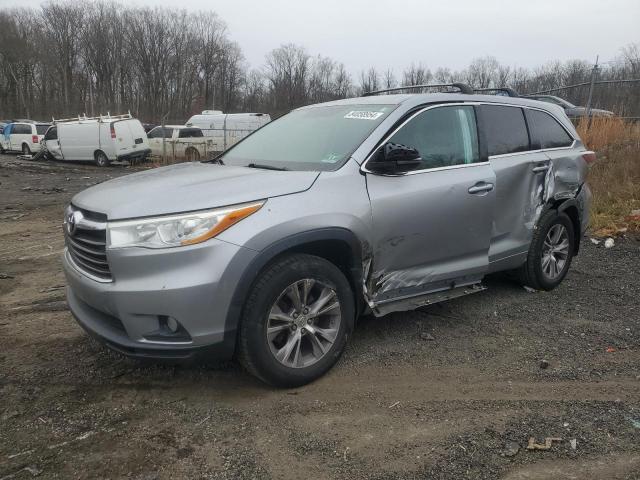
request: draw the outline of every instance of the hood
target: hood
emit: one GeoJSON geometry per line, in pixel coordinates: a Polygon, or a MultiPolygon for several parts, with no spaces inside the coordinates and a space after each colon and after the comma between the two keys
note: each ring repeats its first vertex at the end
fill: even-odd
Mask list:
{"type": "Polygon", "coordinates": [[[106,214],[109,220],[122,219],[169,214],[213,208],[247,202],[300,192],[309,189],[320,173],[309,171],[277,171],[202,163],[184,163],[155,169],[125,176],[107,181],[84,190],[73,197],[72,203],[79,208],[106,214]]]}

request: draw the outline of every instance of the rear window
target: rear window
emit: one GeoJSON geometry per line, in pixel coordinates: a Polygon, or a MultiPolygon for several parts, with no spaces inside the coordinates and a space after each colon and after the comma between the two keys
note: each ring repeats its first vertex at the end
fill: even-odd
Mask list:
{"type": "Polygon", "coordinates": [[[522,108],[503,106],[483,105],[480,107],[482,114],[482,123],[486,138],[489,156],[497,155],[510,154],[529,150],[529,139],[525,120],[522,108]]]}
{"type": "Polygon", "coordinates": [[[179,138],[196,138],[203,137],[203,135],[202,131],[198,128],[184,128],[186,129],[181,129],[179,132],[179,138]]]}
{"type": "Polygon", "coordinates": [[[157,128],[152,129],[147,135],[149,139],[156,138],[172,138],[173,134],[173,129],[171,128],[155,127],[157,128]]]}
{"type": "Polygon", "coordinates": [[[50,126],[49,124],[39,124],[37,125],[36,126],[37,134],[40,135],[44,135],[50,126]]]}
{"type": "Polygon", "coordinates": [[[532,142],[536,147],[541,149],[550,148],[568,147],[573,143],[573,139],[560,124],[560,123],[547,113],[537,110],[533,110],[527,109],[526,114],[530,132],[532,138],[532,142]]]}

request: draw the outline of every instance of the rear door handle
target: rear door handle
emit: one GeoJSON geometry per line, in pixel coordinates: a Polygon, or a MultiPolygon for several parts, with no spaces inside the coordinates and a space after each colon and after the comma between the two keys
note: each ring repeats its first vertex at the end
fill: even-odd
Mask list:
{"type": "Polygon", "coordinates": [[[540,166],[534,167],[533,170],[534,173],[539,173],[547,171],[551,168],[550,167],[549,165],[542,165],[540,166]]]}
{"type": "Polygon", "coordinates": [[[494,186],[492,183],[488,183],[482,182],[483,183],[478,183],[468,189],[469,194],[474,194],[488,192],[492,190],[493,190],[494,186]]]}

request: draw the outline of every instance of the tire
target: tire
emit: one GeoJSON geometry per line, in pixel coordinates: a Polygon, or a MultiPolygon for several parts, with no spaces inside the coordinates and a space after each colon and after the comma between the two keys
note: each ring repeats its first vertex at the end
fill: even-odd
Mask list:
{"type": "Polygon", "coordinates": [[[200,159],[200,154],[198,150],[194,148],[188,148],[185,153],[185,159],[188,161],[199,161],[200,159]]]}
{"type": "Polygon", "coordinates": [[[239,329],[237,354],[240,362],[249,372],[268,384],[280,387],[295,387],[309,383],[326,373],[336,362],[342,354],[355,321],[355,309],[354,296],[348,280],[336,266],[322,258],[304,254],[295,254],[282,257],[269,265],[257,277],[246,301],[239,329]],[[296,288],[299,294],[300,304],[296,310],[294,300],[296,288]],[[314,309],[324,313],[314,317],[314,309]]]}
{"type": "Polygon", "coordinates": [[[95,153],[95,160],[96,164],[100,167],[105,167],[109,166],[110,162],[110,161],[104,152],[100,151],[99,151],[95,153]]]}
{"type": "Polygon", "coordinates": [[[575,252],[575,242],[574,227],[570,218],[565,214],[552,209],[543,214],[539,220],[533,235],[526,262],[517,272],[520,282],[524,285],[535,289],[548,291],[554,289],[562,282],[568,271],[575,252]],[[559,243],[550,248],[555,242],[554,238],[560,234],[559,243]],[[562,247],[566,244],[566,251],[562,247]]]}
{"type": "Polygon", "coordinates": [[[32,155],[30,147],[25,143],[22,146],[22,155],[28,156],[26,155],[32,155]]]}

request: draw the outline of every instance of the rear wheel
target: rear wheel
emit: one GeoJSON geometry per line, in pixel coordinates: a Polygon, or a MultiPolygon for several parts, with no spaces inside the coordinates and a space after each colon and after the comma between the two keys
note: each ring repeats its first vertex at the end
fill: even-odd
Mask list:
{"type": "Polygon", "coordinates": [[[31,155],[31,150],[29,146],[25,143],[22,146],[22,154],[26,156],[29,155],[31,155]]]}
{"type": "Polygon", "coordinates": [[[105,167],[109,165],[110,163],[109,159],[108,158],[104,152],[100,151],[97,151],[95,155],[95,161],[97,165],[101,167],[105,167]]]}
{"type": "Polygon", "coordinates": [[[354,322],[355,310],[353,295],[349,282],[337,267],[324,259],[309,255],[298,254],[285,257],[273,263],[260,274],[250,293],[240,325],[238,352],[239,359],[248,371],[267,383],[278,386],[289,387],[299,386],[313,381],[328,371],[342,354],[354,322]]]}
{"type": "Polygon", "coordinates": [[[198,150],[194,148],[188,148],[185,153],[185,157],[187,161],[196,161],[200,160],[200,154],[198,150]]]}
{"type": "Polygon", "coordinates": [[[575,250],[575,240],[573,223],[565,213],[559,213],[555,210],[549,210],[540,218],[531,243],[526,263],[519,269],[518,273],[521,283],[530,287],[541,290],[551,290],[560,284],[568,272],[575,250]]]}

